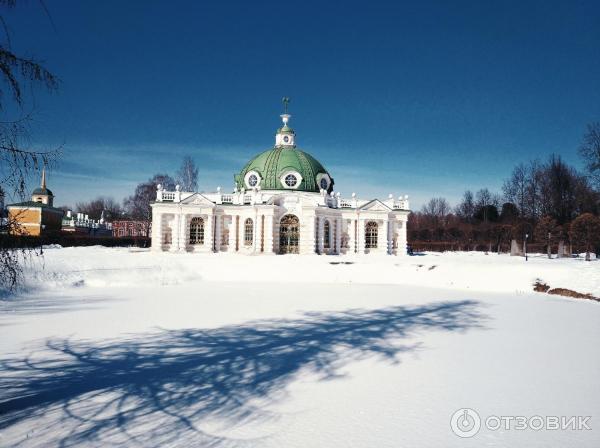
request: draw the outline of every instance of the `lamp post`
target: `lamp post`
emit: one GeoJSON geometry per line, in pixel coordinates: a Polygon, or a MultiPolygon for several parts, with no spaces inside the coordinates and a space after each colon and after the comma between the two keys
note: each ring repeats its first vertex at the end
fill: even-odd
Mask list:
{"type": "Polygon", "coordinates": [[[526,261],[528,261],[527,246],[527,240],[529,235],[527,232],[525,235],[524,250],[525,248],[525,257],[526,261]]]}

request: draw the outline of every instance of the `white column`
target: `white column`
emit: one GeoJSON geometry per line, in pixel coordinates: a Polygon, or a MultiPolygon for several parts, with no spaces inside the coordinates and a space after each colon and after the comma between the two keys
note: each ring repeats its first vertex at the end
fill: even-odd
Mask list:
{"type": "Polygon", "coordinates": [[[386,254],[391,254],[392,252],[392,245],[393,245],[390,221],[388,217],[386,217],[383,221],[383,227],[385,231],[386,241],[386,254]]]}
{"type": "Polygon", "coordinates": [[[178,250],[182,252],[186,250],[186,248],[188,241],[188,237],[187,233],[188,229],[188,215],[183,213],[180,217],[179,230],[179,248],[178,250]]]}
{"type": "Polygon", "coordinates": [[[348,244],[347,253],[354,253],[355,251],[355,233],[354,229],[355,221],[354,219],[349,219],[351,220],[346,220],[348,239],[348,244]]]}
{"type": "Polygon", "coordinates": [[[215,252],[219,252],[221,249],[222,226],[222,224],[223,217],[221,214],[217,214],[216,216],[215,243],[215,252]]]}
{"type": "Polygon", "coordinates": [[[398,244],[397,255],[407,255],[407,222],[406,217],[402,217],[398,223],[399,228],[398,235],[398,244]]]}
{"type": "Polygon", "coordinates": [[[226,218],[229,232],[228,235],[228,252],[235,252],[235,215],[231,215],[226,218]]]}
{"type": "Polygon", "coordinates": [[[243,223],[241,219],[239,214],[236,214],[233,218],[234,245],[233,248],[234,251],[239,251],[243,245],[243,241],[241,241],[240,234],[243,230],[243,223]]]}
{"type": "Polygon", "coordinates": [[[317,253],[319,254],[323,254],[324,252],[324,218],[319,216],[316,216],[317,222],[317,253]]]}
{"type": "Polygon", "coordinates": [[[205,221],[205,230],[204,241],[205,249],[212,253],[213,250],[214,239],[213,228],[213,224],[214,214],[212,212],[208,215],[205,221]]]}
{"type": "Polygon", "coordinates": [[[152,251],[162,251],[162,212],[158,211],[156,207],[152,207],[152,234],[151,247],[152,251]]]}
{"type": "Polygon", "coordinates": [[[259,219],[260,217],[258,213],[258,209],[255,209],[255,212],[253,220],[253,252],[260,252],[260,224],[261,224],[259,219]]]}
{"type": "Polygon", "coordinates": [[[176,209],[172,223],[171,230],[171,238],[172,242],[171,244],[170,251],[174,252],[179,250],[179,243],[180,221],[180,211],[176,209]]]}
{"type": "Polygon", "coordinates": [[[335,242],[336,252],[338,255],[342,253],[341,247],[342,235],[342,226],[343,222],[342,218],[337,218],[336,221],[336,237],[335,242]]]}

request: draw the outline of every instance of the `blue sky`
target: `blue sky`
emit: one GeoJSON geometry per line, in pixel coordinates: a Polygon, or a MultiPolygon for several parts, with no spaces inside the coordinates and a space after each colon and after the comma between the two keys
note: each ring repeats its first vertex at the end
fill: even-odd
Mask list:
{"type": "Polygon", "coordinates": [[[200,189],[233,188],[233,175],[252,155],[272,146],[281,111],[281,96],[291,96],[292,121],[299,146],[321,160],[335,178],[337,189],[348,197],[354,190],[361,197],[410,194],[415,208],[431,196],[445,196],[454,204],[465,189],[487,186],[497,191],[516,163],[557,153],[578,167],[577,149],[587,122],[600,120],[600,1],[402,2],[401,1],[321,2],[63,1],[47,2],[51,21],[37,2],[28,2],[6,15],[14,50],[41,59],[61,80],[60,91],[50,94],[35,90],[36,119],[32,129],[32,144],[41,147],[64,146],[61,164],[48,176],[58,204],[71,204],[103,194],[120,199],[132,193],[134,186],[157,172],[175,172],[184,154],[190,154],[200,167],[200,189]]]}

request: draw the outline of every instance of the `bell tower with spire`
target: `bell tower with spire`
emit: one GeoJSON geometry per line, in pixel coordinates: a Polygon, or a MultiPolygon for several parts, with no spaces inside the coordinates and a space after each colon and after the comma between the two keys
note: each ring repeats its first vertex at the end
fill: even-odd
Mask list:
{"type": "Polygon", "coordinates": [[[46,187],[46,179],[45,166],[42,171],[41,183],[40,187],[35,189],[32,193],[32,198],[30,199],[34,202],[41,203],[46,205],[53,206],[53,202],[54,196],[51,190],[46,187]]]}
{"type": "Polygon", "coordinates": [[[293,129],[288,126],[288,122],[291,116],[288,112],[288,107],[290,100],[288,97],[284,97],[282,100],[284,107],[284,113],[280,115],[283,123],[283,126],[277,130],[276,136],[276,140],[275,147],[282,147],[291,149],[295,148],[295,133],[293,129]]]}

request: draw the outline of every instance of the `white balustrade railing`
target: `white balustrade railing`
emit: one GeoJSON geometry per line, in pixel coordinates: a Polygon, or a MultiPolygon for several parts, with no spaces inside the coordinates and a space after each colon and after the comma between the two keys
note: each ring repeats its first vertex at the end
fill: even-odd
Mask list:
{"type": "Polygon", "coordinates": [[[175,199],[175,192],[171,192],[163,191],[162,194],[162,200],[165,201],[174,201],[175,199]]]}
{"type": "MultiPolygon", "coordinates": [[[[254,203],[262,203],[261,195],[246,194],[243,192],[232,194],[221,194],[219,192],[215,194],[208,194],[207,197],[212,201],[218,204],[236,204],[251,205],[254,203]]],[[[359,208],[370,201],[364,200],[360,200],[353,196],[351,200],[342,198],[338,195],[334,196],[322,192],[321,204],[334,208],[359,208]]],[[[191,194],[178,191],[173,192],[161,190],[157,190],[157,201],[172,202],[179,202],[191,194]]],[[[395,210],[409,210],[409,203],[407,198],[392,199],[391,196],[388,200],[384,201],[387,206],[391,206],[395,210]]]]}
{"type": "Polygon", "coordinates": [[[408,209],[407,202],[403,200],[399,201],[395,201],[393,204],[393,209],[397,209],[404,210],[408,209]]]}

